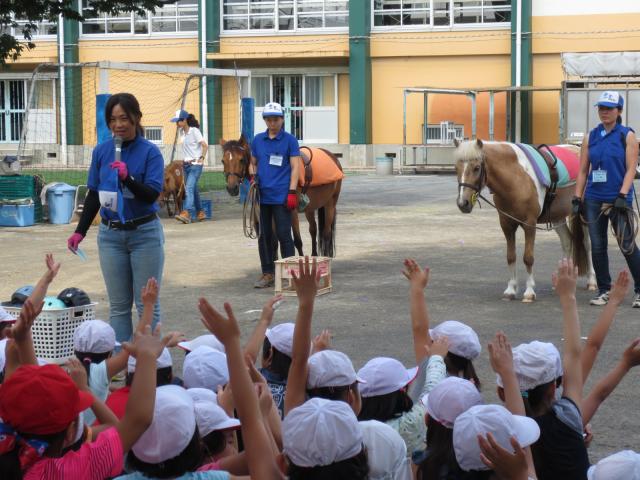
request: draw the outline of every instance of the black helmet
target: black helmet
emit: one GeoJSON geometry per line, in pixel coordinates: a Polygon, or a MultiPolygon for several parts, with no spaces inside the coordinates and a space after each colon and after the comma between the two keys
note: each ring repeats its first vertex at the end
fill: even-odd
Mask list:
{"type": "Polygon", "coordinates": [[[90,299],[86,292],[79,288],[71,287],[72,288],[67,288],[60,292],[57,298],[63,302],[67,307],[77,307],[87,305],[91,303],[90,299]]]}

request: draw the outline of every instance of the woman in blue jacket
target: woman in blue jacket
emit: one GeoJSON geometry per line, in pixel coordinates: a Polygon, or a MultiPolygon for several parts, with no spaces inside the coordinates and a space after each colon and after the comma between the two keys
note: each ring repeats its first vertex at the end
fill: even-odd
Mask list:
{"type": "MultiPolygon", "coordinates": [[[[158,207],[157,200],[163,186],[163,156],[156,146],[144,138],[141,123],[142,113],[137,99],[129,93],[121,93],[110,96],[105,109],[105,118],[114,138],[96,146],[93,151],[87,184],[89,190],[85,202],[83,212],[75,232],[68,238],[68,248],[75,253],[86,234],[94,217],[100,211],[101,221],[97,238],[100,263],[108,294],[110,307],[110,322],[116,333],[117,342],[129,341],[133,333],[132,320],[132,305],[134,301],[139,316],[142,312],[141,292],[148,279],[154,277],[160,285],[163,270],[164,258],[164,233],[157,214],[158,207]],[[121,141],[120,160],[116,160],[116,151],[121,141]]],[[[160,320],[159,300],[154,307],[153,326],[160,320]]]]}
{"type": "Polygon", "coordinates": [[[574,213],[583,213],[588,225],[591,244],[591,252],[599,293],[589,302],[593,305],[606,305],[609,300],[609,291],[611,287],[607,247],[609,219],[617,235],[622,237],[620,246],[634,280],[635,293],[632,306],[640,309],[640,252],[637,247],[628,215],[631,209],[634,192],[633,183],[635,176],[638,157],[638,141],[634,132],[631,128],[621,125],[621,114],[624,103],[623,97],[616,91],[605,91],[601,95],[597,105],[600,124],[590,132],[588,137],[582,145],[580,170],[576,182],[575,196],[573,201],[574,213]]]}

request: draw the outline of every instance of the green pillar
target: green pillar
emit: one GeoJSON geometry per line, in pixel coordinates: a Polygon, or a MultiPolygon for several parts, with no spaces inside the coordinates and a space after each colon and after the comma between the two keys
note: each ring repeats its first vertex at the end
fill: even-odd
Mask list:
{"type": "MultiPolygon", "coordinates": [[[[207,127],[208,130],[207,141],[210,145],[215,145],[222,136],[222,79],[218,77],[214,78],[207,77],[206,82],[206,91],[207,127]]],[[[206,23],[205,27],[206,33],[206,53],[215,53],[220,51],[220,46],[219,42],[221,25],[219,0],[206,0],[206,23]]],[[[202,65],[202,50],[201,46],[202,38],[202,12],[200,3],[199,14],[199,51],[200,65],[202,65]]],[[[210,60],[206,60],[206,68],[220,68],[220,62],[210,60]]],[[[201,119],[204,113],[201,111],[201,119]]]]}
{"type": "Polygon", "coordinates": [[[371,72],[370,43],[369,39],[371,28],[371,1],[360,0],[349,2],[349,71],[350,105],[350,144],[372,144],[371,125],[371,103],[372,95],[371,72]]]}
{"type": "MultiPolygon", "coordinates": [[[[521,8],[521,28],[520,65],[520,86],[532,86],[533,82],[532,69],[532,0],[520,0],[521,8]]],[[[521,95],[521,121],[520,138],[522,143],[532,143],[532,93],[524,91],[521,95]]],[[[518,0],[511,0],[511,31],[512,35],[511,44],[511,85],[516,87],[517,43],[516,33],[517,33],[518,0]]],[[[515,140],[515,135],[516,123],[515,119],[516,107],[516,95],[514,92],[510,97],[511,131],[511,138],[515,140]]]]}
{"type": "MultiPolygon", "coordinates": [[[[82,70],[78,67],[65,67],[65,104],[66,112],[64,120],[66,122],[67,144],[72,145],[83,145],[82,114],[82,70]]],[[[80,25],[78,21],[72,20],[64,18],[63,24],[64,37],[57,40],[63,42],[64,58],[64,63],[75,63],[79,62],[79,49],[78,45],[80,25]]]]}

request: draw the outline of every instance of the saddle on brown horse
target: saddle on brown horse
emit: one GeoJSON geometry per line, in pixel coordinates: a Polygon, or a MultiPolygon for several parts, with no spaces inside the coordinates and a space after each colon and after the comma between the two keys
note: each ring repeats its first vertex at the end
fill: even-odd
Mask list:
{"type": "Polygon", "coordinates": [[[540,219],[544,219],[545,215],[547,218],[547,223],[550,223],[550,213],[551,205],[556,197],[556,192],[559,179],[559,175],[557,167],[558,159],[552,150],[545,144],[539,144],[536,148],[547,164],[549,170],[550,182],[548,189],[547,189],[543,203],[543,207],[539,217],[540,219]]]}
{"type": "Polygon", "coordinates": [[[332,153],[325,149],[302,146],[300,152],[304,169],[300,176],[300,180],[299,184],[302,185],[302,193],[305,194],[310,186],[332,183],[343,178],[342,168],[336,157],[332,153]],[[317,169],[314,173],[313,162],[315,156],[317,169]]]}

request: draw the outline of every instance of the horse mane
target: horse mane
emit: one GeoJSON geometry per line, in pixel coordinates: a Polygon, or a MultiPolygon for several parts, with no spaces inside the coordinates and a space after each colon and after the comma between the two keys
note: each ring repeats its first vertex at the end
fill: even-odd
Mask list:
{"type": "Polygon", "coordinates": [[[247,145],[242,136],[239,140],[229,140],[224,143],[223,147],[222,147],[224,151],[234,150],[238,150],[244,152],[247,150],[247,145]]]}
{"type": "Polygon", "coordinates": [[[455,151],[455,156],[459,159],[463,161],[468,161],[474,159],[480,158],[482,155],[482,150],[477,144],[476,140],[468,140],[460,143],[455,151]]]}

